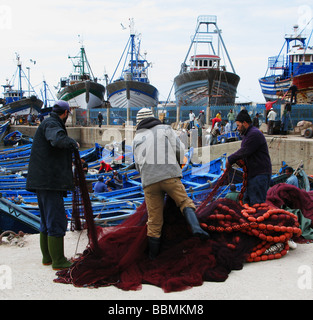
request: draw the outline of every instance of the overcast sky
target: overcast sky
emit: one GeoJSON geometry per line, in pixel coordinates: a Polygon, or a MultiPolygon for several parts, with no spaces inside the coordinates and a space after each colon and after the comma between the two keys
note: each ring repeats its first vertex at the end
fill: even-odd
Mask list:
{"type": "Polygon", "coordinates": [[[166,100],[172,86],[173,80],[178,73],[190,45],[190,38],[195,32],[197,17],[201,15],[216,15],[218,27],[222,30],[222,35],[236,72],[241,78],[237,94],[237,102],[251,101],[256,102],[265,102],[257,80],[265,74],[267,67],[267,58],[278,54],[284,42],[284,34],[292,32],[296,23],[301,28],[312,18],[313,12],[312,0],[265,0],[261,1],[249,0],[115,0],[29,0],[25,1],[7,0],[0,0],[1,59],[0,84],[4,84],[6,79],[11,79],[16,69],[15,52],[19,54],[23,63],[23,69],[30,67],[31,81],[37,90],[42,80],[46,80],[51,89],[58,85],[59,79],[68,75],[72,70],[72,63],[67,57],[77,55],[80,47],[78,35],[82,37],[89,62],[96,77],[102,79],[105,72],[111,77],[129,36],[129,29],[123,30],[122,23],[126,28],[129,24],[129,18],[134,18],[136,31],[142,35],[142,50],[147,52],[147,59],[154,64],[149,74],[151,83],[159,89],[161,100],[166,100]],[[29,60],[36,60],[36,65],[32,64],[29,60]]]}

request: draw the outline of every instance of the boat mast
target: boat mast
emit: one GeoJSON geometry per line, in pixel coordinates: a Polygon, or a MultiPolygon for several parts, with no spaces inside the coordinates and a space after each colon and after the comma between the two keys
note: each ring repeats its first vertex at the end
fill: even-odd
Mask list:
{"type": "MultiPolygon", "coordinates": [[[[197,45],[199,43],[208,43],[215,55],[215,51],[212,42],[212,34],[217,34],[219,40],[218,44],[221,43],[229,62],[233,73],[236,73],[229,55],[221,34],[221,30],[217,27],[217,16],[213,15],[202,15],[198,17],[196,30],[191,42],[189,49],[187,53],[184,61],[181,67],[180,73],[184,72],[184,68],[192,47],[197,45]],[[205,31],[201,31],[200,29],[203,24],[206,28],[205,31]],[[215,30],[211,31],[209,29],[210,25],[214,26],[215,30]]],[[[218,45],[218,54],[220,54],[220,49],[218,45]]]]}
{"type": "Polygon", "coordinates": [[[133,77],[133,58],[135,51],[135,37],[134,24],[134,20],[132,17],[130,20],[130,30],[131,44],[130,42],[131,50],[131,61],[130,59],[131,65],[131,74],[133,77]]]}
{"type": "Polygon", "coordinates": [[[22,99],[23,95],[22,88],[22,69],[21,65],[20,56],[16,53],[17,64],[18,70],[18,90],[20,95],[20,99],[22,99]]]}

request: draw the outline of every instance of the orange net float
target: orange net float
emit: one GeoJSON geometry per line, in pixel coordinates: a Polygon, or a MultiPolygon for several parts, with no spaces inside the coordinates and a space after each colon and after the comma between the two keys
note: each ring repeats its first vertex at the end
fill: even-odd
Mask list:
{"type": "MultiPolygon", "coordinates": [[[[262,203],[251,206],[242,203],[243,195],[246,188],[246,180],[244,175],[244,182],[239,197],[239,202],[241,209],[237,212],[224,203],[218,203],[212,213],[207,217],[207,221],[201,223],[201,227],[205,229],[209,232],[227,233],[238,232],[244,233],[250,236],[258,238],[260,241],[252,250],[245,261],[250,262],[254,262],[278,259],[286,255],[289,249],[288,240],[294,237],[300,237],[302,232],[300,228],[297,216],[286,210],[274,207],[266,203],[262,203]]],[[[235,240],[231,243],[226,246],[231,249],[235,249],[237,244],[235,240]]],[[[239,165],[243,167],[244,173],[246,173],[246,169],[244,164],[240,161],[239,165]]]]}

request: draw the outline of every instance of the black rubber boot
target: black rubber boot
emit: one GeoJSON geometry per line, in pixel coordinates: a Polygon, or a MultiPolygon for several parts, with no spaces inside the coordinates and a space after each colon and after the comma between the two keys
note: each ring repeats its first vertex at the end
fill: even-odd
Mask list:
{"type": "Polygon", "coordinates": [[[159,254],[160,248],[160,242],[161,242],[160,238],[152,237],[148,237],[149,249],[149,256],[150,260],[154,260],[157,256],[159,254]]]}
{"type": "Polygon", "coordinates": [[[197,218],[194,209],[190,207],[186,207],[183,211],[183,215],[184,215],[187,221],[191,228],[192,233],[193,235],[198,237],[202,240],[206,240],[210,238],[209,234],[203,230],[200,226],[197,218]]]}

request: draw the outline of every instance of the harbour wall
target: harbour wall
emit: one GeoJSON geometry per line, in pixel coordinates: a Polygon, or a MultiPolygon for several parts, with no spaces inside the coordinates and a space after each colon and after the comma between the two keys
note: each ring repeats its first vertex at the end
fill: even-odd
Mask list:
{"type": "MultiPolygon", "coordinates": [[[[295,169],[303,162],[304,168],[307,174],[313,175],[313,138],[309,139],[299,136],[294,135],[282,136],[277,135],[269,136],[265,135],[268,145],[273,167],[273,173],[277,173],[283,160],[295,169]]],[[[126,144],[130,144],[136,130],[132,127],[116,126],[104,126],[102,127],[67,127],[68,135],[79,142],[82,148],[88,148],[92,147],[97,143],[104,146],[115,141],[120,142],[126,137],[126,144]]],[[[224,154],[229,155],[239,149],[241,142],[234,142],[221,144],[199,148],[195,148],[194,154],[192,160],[196,163],[206,163],[223,155],[224,154]]],[[[24,134],[30,136],[34,136],[37,126],[11,126],[10,131],[18,130],[24,134]]]]}

